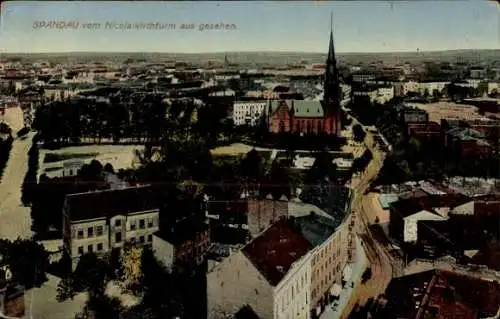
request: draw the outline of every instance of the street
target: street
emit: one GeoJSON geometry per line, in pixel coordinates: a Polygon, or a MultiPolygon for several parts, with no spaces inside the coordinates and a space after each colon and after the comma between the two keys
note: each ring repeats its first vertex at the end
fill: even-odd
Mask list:
{"type": "MultiPolygon", "coordinates": [[[[372,277],[363,284],[358,284],[355,288],[348,305],[343,313],[342,318],[347,318],[357,304],[363,305],[369,298],[375,298],[379,295],[384,292],[392,277],[393,272],[392,265],[392,260],[385,247],[380,243],[376,239],[369,228],[370,222],[375,220],[376,215],[372,206],[372,199],[364,194],[371,183],[377,176],[383,164],[386,155],[375,145],[373,135],[364,127],[366,133],[365,144],[372,153],[373,158],[363,173],[361,173],[359,181],[354,189],[354,198],[352,204],[352,208],[356,213],[357,218],[356,223],[357,232],[362,239],[372,270],[372,277]]],[[[355,119],[353,118],[353,123],[360,123],[355,119]]]]}
{"type": "Polygon", "coordinates": [[[12,133],[15,139],[14,139],[11,152],[0,183],[0,218],[2,222],[0,224],[0,238],[14,240],[19,237],[24,238],[29,238],[32,236],[30,210],[28,207],[24,207],[21,202],[21,187],[28,168],[28,152],[31,147],[34,133],[29,133],[25,139],[20,139],[16,137],[16,133],[24,126],[23,121],[23,114],[21,108],[10,108],[6,109],[5,120],[12,129],[12,133]]]}
{"type": "MultiPolygon", "coordinates": [[[[15,134],[24,126],[22,110],[19,108],[8,108],[6,112],[5,120],[12,129],[14,139],[11,152],[0,183],[0,239],[16,240],[17,238],[28,239],[32,237],[30,207],[24,207],[21,202],[21,189],[28,167],[28,152],[32,145],[32,141],[35,134],[34,132],[29,133],[26,138],[20,139],[15,134]]],[[[24,318],[37,319],[50,318],[59,319],[73,318],[76,313],[82,309],[86,301],[86,294],[80,293],[74,299],[60,303],[56,300],[57,292],[57,285],[60,279],[47,273],[48,279],[40,288],[29,289],[25,293],[25,314],[24,318]]]]}

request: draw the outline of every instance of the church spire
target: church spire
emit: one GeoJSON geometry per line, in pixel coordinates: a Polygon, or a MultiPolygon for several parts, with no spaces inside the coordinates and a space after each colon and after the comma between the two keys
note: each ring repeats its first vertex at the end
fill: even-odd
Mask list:
{"type": "Polygon", "coordinates": [[[329,45],[328,58],[327,60],[331,61],[335,61],[335,54],[333,36],[333,12],[331,12],[330,21],[330,34],[329,45]]]}
{"type": "Polygon", "coordinates": [[[331,13],[330,20],[330,33],[328,54],[326,62],[325,78],[324,87],[324,101],[327,102],[329,110],[333,112],[333,109],[338,108],[340,103],[339,99],[340,95],[339,79],[337,66],[336,62],[334,46],[333,37],[333,13],[331,13]]]}

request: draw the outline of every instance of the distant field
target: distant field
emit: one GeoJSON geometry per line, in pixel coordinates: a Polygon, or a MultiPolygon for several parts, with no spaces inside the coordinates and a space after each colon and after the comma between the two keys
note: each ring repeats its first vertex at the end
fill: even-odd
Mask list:
{"type": "MultiPolygon", "coordinates": [[[[23,60],[49,59],[55,61],[77,60],[81,62],[112,61],[122,61],[129,59],[151,62],[170,60],[197,64],[212,61],[218,61],[223,62],[226,55],[231,62],[241,66],[252,65],[284,65],[305,60],[310,63],[324,63],[326,56],[326,52],[321,53],[301,52],[231,52],[209,53],[190,53],[144,52],[129,53],[121,52],[80,52],[62,53],[55,52],[51,53],[3,53],[2,57],[6,59],[13,58],[19,58],[23,60]]],[[[500,54],[500,50],[449,50],[445,51],[394,52],[380,53],[337,53],[340,64],[347,63],[362,63],[376,61],[389,64],[408,62],[418,64],[428,61],[443,62],[456,62],[458,58],[466,62],[483,61],[481,62],[497,61],[500,54]]]]}

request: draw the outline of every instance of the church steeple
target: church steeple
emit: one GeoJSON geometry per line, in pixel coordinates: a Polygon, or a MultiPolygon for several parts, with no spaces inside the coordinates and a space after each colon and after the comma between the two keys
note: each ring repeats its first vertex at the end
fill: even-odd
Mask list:
{"type": "Polygon", "coordinates": [[[340,91],[338,71],[336,62],[334,46],[333,35],[333,14],[331,14],[330,25],[330,34],[328,54],[326,62],[325,78],[324,87],[324,101],[329,105],[329,111],[332,111],[336,108],[340,107],[340,100],[339,102],[340,95],[340,91]]]}

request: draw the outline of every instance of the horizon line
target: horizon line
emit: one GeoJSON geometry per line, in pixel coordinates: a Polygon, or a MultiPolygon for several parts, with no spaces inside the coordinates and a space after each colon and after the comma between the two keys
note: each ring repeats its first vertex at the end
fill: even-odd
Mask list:
{"type": "MultiPolygon", "coordinates": [[[[91,50],[87,51],[80,51],[73,50],[69,51],[24,52],[0,52],[0,56],[3,54],[68,54],[83,53],[87,54],[90,53],[99,54],[108,53],[145,54],[187,54],[185,55],[194,54],[220,54],[243,53],[286,53],[309,54],[317,54],[328,55],[324,51],[320,52],[308,51],[301,51],[285,50],[281,51],[277,50],[261,50],[255,51],[251,50],[233,51],[215,51],[193,52],[177,52],[155,51],[95,51],[91,50]]],[[[428,50],[384,51],[367,51],[347,52],[337,51],[336,55],[351,54],[383,54],[406,53],[436,53],[441,52],[464,51],[500,51],[500,48],[476,48],[472,49],[446,49],[428,50]]]]}

